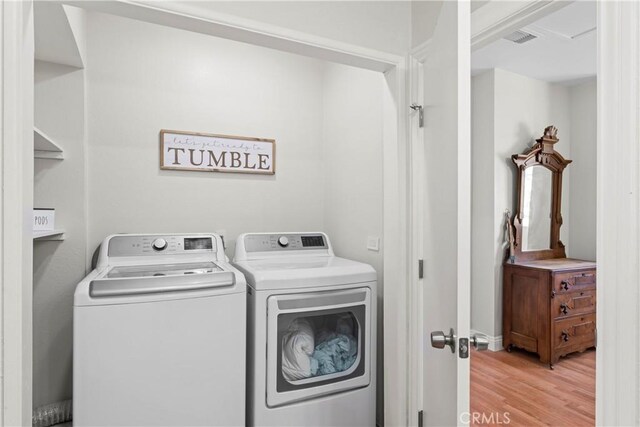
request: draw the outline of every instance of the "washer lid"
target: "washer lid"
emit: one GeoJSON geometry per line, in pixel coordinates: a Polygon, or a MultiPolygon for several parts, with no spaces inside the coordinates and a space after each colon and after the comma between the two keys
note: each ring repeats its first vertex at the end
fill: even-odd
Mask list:
{"type": "Polygon", "coordinates": [[[276,258],[236,262],[234,265],[245,274],[248,284],[257,290],[276,289],[291,289],[322,286],[330,286],[377,281],[377,275],[375,271],[370,265],[334,256],[308,257],[293,256],[276,258]]]}
{"type": "Polygon", "coordinates": [[[246,279],[237,269],[225,262],[210,262],[176,263],[171,264],[115,266],[93,271],[79,283],[74,294],[74,306],[91,306],[145,303],[178,299],[184,299],[208,297],[246,292],[246,279]]]}
{"type": "MultiPolygon", "coordinates": [[[[158,272],[157,268],[153,270],[145,270],[141,272],[121,271],[114,277],[107,277],[115,268],[108,271],[106,275],[90,281],[89,286],[89,296],[93,298],[116,297],[123,297],[131,295],[160,294],[164,293],[187,292],[202,290],[209,290],[226,287],[233,288],[236,283],[236,274],[231,271],[225,271],[219,268],[212,263],[214,267],[201,268],[197,269],[189,268],[184,269],[176,268],[158,272]]],[[[119,270],[129,270],[137,267],[124,267],[119,270]]]]}
{"type": "Polygon", "coordinates": [[[105,274],[104,278],[125,278],[148,277],[156,277],[175,276],[201,274],[211,273],[223,270],[215,262],[200,262],[198,263],[184,263],[153,265],[131,266],[122,266],[114,267],[105,274]]]}

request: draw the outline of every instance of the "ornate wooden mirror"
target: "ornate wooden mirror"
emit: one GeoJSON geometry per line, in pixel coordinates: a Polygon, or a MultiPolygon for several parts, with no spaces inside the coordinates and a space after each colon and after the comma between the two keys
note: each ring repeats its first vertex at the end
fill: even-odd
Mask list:
{"type": "Polygon", "coordinates": [[[508,261],[512,262],[566,257],[564,244],[560,241],[560,228],[562,224],[561,204],[562,188],[562,176],[564,168],[572,161],[565,158],[553,148],[558,141],[557,130],[554,126],[549,126],[544,131],[544,135],[536,140],[536,144],[526,153],[513,155],[512,160],[518,169],[517,179],[518,199],[517,210],[511,225],[515,235],[511,240],[508,261]]]}

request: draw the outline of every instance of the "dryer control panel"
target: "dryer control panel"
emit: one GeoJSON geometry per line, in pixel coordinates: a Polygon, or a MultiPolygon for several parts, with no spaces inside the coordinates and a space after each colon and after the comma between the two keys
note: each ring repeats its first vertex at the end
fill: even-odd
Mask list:
{"type": "Polygon", "coordinates": [[[310,233],[308,234],[247,234],[244,238],[244,245],[246,252],[259,252],[282,251],[328,249],[328,243],[325,235],[318,233],[310,233]]]}

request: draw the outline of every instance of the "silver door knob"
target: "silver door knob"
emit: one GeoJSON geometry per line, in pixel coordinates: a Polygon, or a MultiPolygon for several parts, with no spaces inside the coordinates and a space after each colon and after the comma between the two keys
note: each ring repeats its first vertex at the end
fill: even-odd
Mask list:
{"type": "Polygon", "coordinates": [[[487,337],[482,335],[474,335],[470,340],[475,349],[479,351],[483,351],[487,350],[489,345],[489,341],[487,337]]]}
{"type": "Polygon", "coordinates": [[[455,353],[455,347],[456,337],[453,329],[451,327],[449,335],[445,335],[445,333],[441,331],[435,331],[431,333],[431,345],[435,348],[442,349],[446,346],[450,347],[452,353],[455,353]]]}

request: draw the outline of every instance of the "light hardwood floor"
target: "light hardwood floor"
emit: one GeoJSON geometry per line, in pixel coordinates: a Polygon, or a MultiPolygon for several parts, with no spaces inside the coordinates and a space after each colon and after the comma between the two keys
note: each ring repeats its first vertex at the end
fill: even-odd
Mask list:
{"type": "Polygon", "coordinates": [[[537,356],[515,348],[510,354],[505,351],[495,352],[473,352],[471,359],[471,407],[472,413],[486,414],[483,420],[481,416],[476,416],[476,422],[470,423],[476,426],[499,425],[504,426],[506,422],[505,411],[509,413],[510,426],[595,426],[595,349],[562,357],[551,371],[547,364],[540,363],[537,356]]]}

